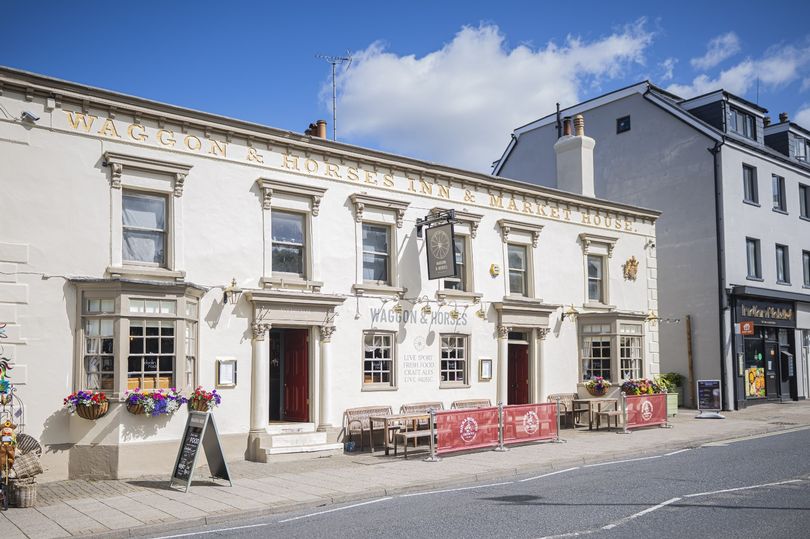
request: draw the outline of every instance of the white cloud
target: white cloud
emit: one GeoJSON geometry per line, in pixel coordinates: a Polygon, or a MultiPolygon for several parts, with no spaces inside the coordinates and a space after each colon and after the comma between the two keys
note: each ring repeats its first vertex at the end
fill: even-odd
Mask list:
{"type": "Polygon", "coordinates": [[[697,58],[693,58],[689,61],[693,67],[699,70],[705,70],[710,69],[718,65],[723,61],[740,51],[740,42],[738,36],[733,32],[729,32],[718,36],[709,41],[706,52],[703,56],[697,58]]]}
{"type": "Polygon", "coordinates": [[[659,67],[663,70],[658,80],[662,82],[665,82],[673,79],[675,66],[679,60],[673,57],[669,57],[659,64],[659,67]]]}
{"type": "MultiPolygon", "coordinates": [[[[489,165],[505,148],[509,133],[516,127],[553,112],[556,101],[566,106],[579,101],[582,87],[598,87],[601,81],[619,78],[631,65],[643,65],[645,51],[652,41],[652,33],[645,29],[645,20],[641,19],[607,36],[589,41],[570,36],[560,45],[550,42],[539,49],[522,44],[510,49],[497,26],[464,27],[443,47],[424,56],[400,55],[387,51],[379,41],[354,54],[352,67],[339,75],[338,136],[344,140],[381,147],[387,150],[482,171],[489,171],[489,165]]],[[[324,96],[331,96],[331,87],[324,86],[324,96]]]]}
{"type": "Polygon", "coordinates": [[[706,74],[702,74],[694,78],[690,84],[672,84],[667,89],[676,94],[686,97],[704,94],[721,88],[738,95],[743,95],[755,86],[758,79],[762,89],[769,89],[781,87],[799,78],[810,64],[810,46],[798,47],[790,45],[769,48],[760,59],[747,58],[735,65],[721,72],[717,77],[713,78],[706,74]]]}
{"type": "Polygon", "coordinates": [[[810,129],[810,103],[805,103],[798,111],[793,117],[792,121],[798,124],[807,129],[810,129]]]}

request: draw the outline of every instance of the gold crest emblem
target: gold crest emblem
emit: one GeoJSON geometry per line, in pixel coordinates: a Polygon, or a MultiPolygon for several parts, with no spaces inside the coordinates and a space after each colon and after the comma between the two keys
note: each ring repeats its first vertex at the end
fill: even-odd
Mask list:
{"type": "Polygon", "coordinates": [[[624,278],[627,280],[635,281],[637,278],[639,262],[633,255],[624,263],[623,268],[624,278]]]}

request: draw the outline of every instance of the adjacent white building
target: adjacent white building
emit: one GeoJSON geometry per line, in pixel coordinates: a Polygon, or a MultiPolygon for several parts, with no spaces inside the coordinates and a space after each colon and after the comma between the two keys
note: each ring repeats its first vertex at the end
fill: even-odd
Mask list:
{"type": "MultiPolygon", "coordinates": [[[[766,109],[722,90],[690,99],[684,99],[644,82],[580,103],[561,112],[563,116],[584,115],[595,144],[595,196],[663,210],[658,224],[659,280],[659,318],[671,321],[661,324],[661,369],[689,376],[692,389],[697,379],[722,379],[726,407],[730,409],[773,399],[785,400],[810,397],[810,167],[807,162],[810,132],[781,114],[777,124],[770,124],[766,109]]],[[[509,145],[494,169],[495,174],[563,189],[553,149],[558,136],[558,118],[554,113],[516,129],[509,145]]]]}
{"type": "MultiPolygon", "coordinates": [[[[322,136],[288,132],[2,67],[0,71],[0,323],[6,323],[2,354],[12,359],[11,379],[25,404],[24,429],[44,443],[47,477],[124,477],[170,471],[187,414],[157,420],[128,413],[120,398],[133,388],[216,386],[224,401],[215,414],[228,458],[272,459],[279,451],[333,449],[342,435],[344,409],[366,405],[390,405],[395,411],[408,402],[482,398],[497,402],[544,402],[550,393],[576,391],[580,380],[600,374],[613,380],[658,373],[658,326],[646,318],[657,309],[655,227],[658,212],[593,198],[587,187],[575,194],[329,141],[322,136]],[[427,280],[424,240],[416,234],[415,223],[437,209],[455,210],[456,279],[427,280]],[[109,414],[93,422],[65,413],[62,397],[79,389],[106,391],[113,401],[109,414]],[[306,435],[306,447],[278,448],[273,435],[291,424],[306,435]]],[[[571,136],[566,174],[581,183],[592,181],[587,136],[571,136]]]]}

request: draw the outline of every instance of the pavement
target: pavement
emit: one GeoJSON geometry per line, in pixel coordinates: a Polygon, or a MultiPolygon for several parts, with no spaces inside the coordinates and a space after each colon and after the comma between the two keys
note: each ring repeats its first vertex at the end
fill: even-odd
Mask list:
{"type": "Polygon", "coordinates": [[[622,435],[605,430],[563,429],[560,435],[567,443],[542,443],[513,447],[507,452],[483,451],[446,456],[439,462],[424,462],[425,453],[412,452],[409,460],[377,453],[352,453],[308,460],[262,464],[242,461],[229,463],[234,487],[220,481],[209,481],[204,469],[195,472],[196,479],[188,493],[169,488],[168,476],[106,481],[71,480],[39,484],[36,507],[11,509],[0,513],[0,535],[3,539],[84,536],[133,537],[199,527],[385,496],[509,479],[528,474],[540,474],[582,465],[698,447],[706,443],[810,427],[810,400],[796,403],[756,405],[737,412],[724,412],[725,420],[695,420],[695,411],[682,409],[671,421],[673,429],[649,428],[622,435]]]}

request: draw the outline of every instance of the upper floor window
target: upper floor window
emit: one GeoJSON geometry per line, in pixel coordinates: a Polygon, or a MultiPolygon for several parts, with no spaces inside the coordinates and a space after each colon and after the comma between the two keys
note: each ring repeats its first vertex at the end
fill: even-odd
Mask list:
{"type": "Polygon", "coordinates": [[[756,140],[755,117],[751,115],[733,107],[729,107],[728,114],[728,128],[729,130],[752,140],[756,140]]]}
{"type": "Polygon", "coordinates": [[[772,175],[773,206],[773,209],[782,212],[786,212],[787,210],[785,191],[785,180],[783,177],[776,175],[772,175]]]}
{"type": "Polygon", "coordinates": [[[166,265],[167,225],[167,200],[165,196],[125,191],[122,198],[123,232],[123,258],[125,262],[143,263],[162,267],[166,265]]]}
{"type": "Polygon", "coordinates": [[[604,303],[604,277],[604,257],[597,255],[587,255],[588,282],[588,300],[592,302],[604,303]]]}
{"type": "Polygon", "coordinates": [[[528,296],[528,289],[527,276],[528,272],[527,253],[526,245],[508,244],[507,248],[508,260],[509,293],[515,295],[528,296]]]}
{"type": "Polygon", "coordinates": [[[761,279],[762,277],[761,269],[760,246],[760,241],[756,239],[748,238],[746,240],[747,268],[747,274],[748,278],[757,279],[761,279]]]}
{"type": "Polygon", "coordinates": [[[787,246],[776,244],[776,258],[777,280],[778,283],[786,284],[790,284],[789,261],[789,255],[787,246]]]}
{"type": "Polygon", "coordinates": [[[803,283],[805,287],[810,287],[810,251],[803,251],[803,283]]]}
{"type": "Polygon", "coordinates": [[[800,209],[800,213],[801,217],[810,219],[810,186],[800,184],[799,187],[800,209]]]}
{"type": "Polygon", "coordinates": [[[631,120],[630,116],[624,116],[616,120],[616,129],[617,135],[628,131],[631,129],[631,120]]]}
{"type": "Polygon", "coordinates": [[[466,273],[468,269],[467,258],[468,251],[467,246],[467,237],[456,235],[454,238],[454,248],[456,268],[456,278],[444,278],[444,288],[447,289],[462,291],[470,291],[468,285],[468,279],[466,273]]]}
{"type": "Polygon", "coordinates": [[[810,144],[807,140],[799,136],[791,135],[789,140],[790,146],[791,155],[798,160],[808,162],[808,147],[810,144]]]}
{"type": "Polygon", "coordinates": [[[755,168],[747,165],[743,165],[744,201],[755,204],[759,204],[758,194],[757,177],[755,168]]]}
{"type": "Polygon", "coordinates": [[[280,273],[291,274],[301,277],[305,277],[306,236],[305,231],[305,215],[275,210],[271,212],[272,242],[272,265],[273,273],[280,273]]]}
{"type": "Polygon", "coordinates": [[[362,223],[363,261],[363,278],[364,282],[387,284],[391,284],[390,265],[390,238],[391,232],[389,226],[366,223],[362,223]]]}

